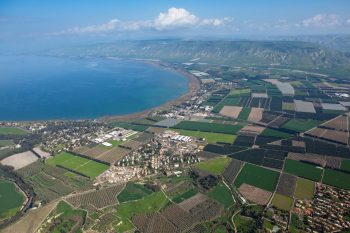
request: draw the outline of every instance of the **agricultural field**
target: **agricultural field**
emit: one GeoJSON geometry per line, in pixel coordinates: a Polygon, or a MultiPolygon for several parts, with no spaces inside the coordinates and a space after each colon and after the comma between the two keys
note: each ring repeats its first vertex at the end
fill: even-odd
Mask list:
{"type": "Polygon", "coordinates": [[[202,162],[198,163],[199,164],[194,165],[194,167],[204,171],[206,171],[215,175],[219,175],[223,173],[225,169],[228,165],[229,164],[231,159],[227,157],[218,157],[220,158],[216,158],[202,162]]]}
{"type": "Polygon", "coordinates": [[[132,224],[130,224],[132,216],[139,214],[143,214],[150,213],[158,211],[164,207],[167,203],[168,201],[165,195],[161,192],[156,192],[142,199],[136,201],[132,201],[119,204],[116,208],[117,210],[117,215],[119,219],[119,221],[117,224],[117,230],[120,229],[124,230],[124,231],[133,229],[134,228],[132,224]]]}
{"type": "Polygon", "coordinates": [[[301,178],[297,178],[296,188],[295,190],[294,197],[298,199],[305,200],[303,199],[310,200],[313,198],[315,189],[315,183],[312,181],[305,179],[301,178]]]}
{"type": "Polygon", "coordinates": [[[0,147],[2,147],[12,145],[14,144],[13,140],[0,140],[0,147]]]}
{"type": "Polygon", "coordinates": [[[121,203],[125,202],[130,201],[141,199],[151,194],[153,192],[141,184],[135,183],[128,183],[124,189],[117,197],[118,201],[121,203]]]}
{"type": "Polygon", "coordinates": [[[224,183],[220,183],[210,191],[207,195],[222,204],[227,208],[233,205],[234,203],[231,192],[228,188],[228,187],[223,184],[224,183]]]}
{"type": "Polygon", "coordinates": [[[84,224],[85,220],[87,214],[85,210],[79,209],[75,209],[64,201],[60,201],[57,205],[57,206],[50,214],[40,226],[40,230],[44,232],[50,231],[51,232],[70,232],[75,230],[73,229],[79,229],[84,224]]]}
{"type": "Polygon", "coordinates": [[[238,190],[246,200],[250,201],[259,205],[267,205],[273,193],[260,188],[244,183],[239,187],[239,189],[238,190]]]}
{"type": "Polygon", "coordinates": [[[179,195],[172,199],[173,202],[177,203],[181,203],[181,202],[190,198],[196,195],[197,194],[197,190],[193,189],[191,189],[179,195]]]}
{"type": "Polygon", "coordinates": [[[27,166],[33,163],[38,160],[38,158],[34,153],[30,151],[25,151],[27,152],[24,152],[12,155],[0,161],[1,164],[13,167],[15,171],[16,170],[17,170],[27,166]]]}
{"type": "Polygon", "coordinates": [[[25,196],[23,194],[14,183],[9,181],[0,179],[0,204],[1,202],[0,209],[0,220],[8,218],[14,216],[21,208],[25,200],[25,196]]]}
{"type": "Polygon", "coordinates": [[[270,137],[283,138],[287,138],[291,137],[291,134],[290,134],[280,131],[268,128],[267,128],[259,135],[264,136],[270,137]]]}
{"type": "Polygon", "coordinates": [[[279,182],[277,186],[276,191],[281,194],[289,197],[293,197],[298,178],[292,175],[286,173],[282,173],[280,177],[279,182]]]}
{"type": "Polygon", "coordinates": [[[294,103],[284,102],[283,101],[282,108],[284,111],[294,111],[294,103]]]}
{"type": "Polygon", "coordinates": [[[350,172],[350,160],[345,159],[343,160],[342,160],[340,168],[345,171],[350,172]]]}
{"type": "Polygon", "coordinates": [[[197,131],[187,130],[178,130],[181,135],[189,136],[194,137],[199,139],[201,138],[205,138],[207,143],[214,143],[219,142],[230,143],[230,144],[234,143],[235,140],[237,136],[235,135],[218,133],[206,132],[197,131]]]}
{"type": "Polygon", "coordinates": [[[244,162],[234,159],[232,159],[230,163],[226,168],[222,175],[226,182],[227,182],[231,185],[240,171],[241,167],[243,166],[244,162]]]}
{"type": "Polygon", "coordinates": [[[335,170],[329,169],[325,169],[325,170],[322,182],[326,184],[334,186],[340,188],[348,190],[350,190],[350,181],[349,183],[350,178],[350,174],[348,173],[343,172],[335,170]]]}
{"type": "Polygon", "coordinates": [[[280,194],[276,192],[274,195],[271,204],[278,209],[288,211],[292,208],[293,204],[293,199],[287,196],[280,194]]]}
{"type": "Polygon", "coordinates": [[[247,88],[243,89],[236,89],[232,90],[229,92],[229,96],[242,96],[240,95],[246,96],[250,94],[251,93],[251,89],[250,88],[247,88]]]}
{"type": "Polygon", "coordinates": [[[251,108],[244,107],[241,111],[238,116],[238,119],[243,120],[247,120],[251,111],[251,108]]]}
{"type": "Polygon", "coordinates": [[[44,202],[48,202],[70,193],[76,190],[86,190],[92,188],[92,183],[90,179],[82,176],[71,173],[67,173],[67,170],[59,167],[53,166],[38,161],[32,164],[31,164],[24,168],[17,170],[18,174],[28,183],[33,186],[35,192],[37,196],[36,198],[44,202]]]}
{"type": "Polygon", "coordinates": [[[194,130],[208,132],[220,133],[229,134],[235,134],[244,126],[238,125],[223,124],[215,123],[196,122],[194,121],[183,121],[173,127],[177,129],[194,130]]]}
{"type": "Polygon", "coordinates": [[[282,128],[288,129],[299,132],[304,132],[309,130],[317,126],[322,123],[321,121],[310,119],[292,119],[282,125],[282,128]]]}
{"type": "Polygon", "coordinates": [[[235,181],[234,184],[236,187],[240,187],[243,183],[249,184],[268,191],[273,192],[277,184],[279,173],[275,171],[254,165],[250,164],[245,164],[235,181]]]}
{"type": "Polygon", "coordinates": [[[124,186],[124,184],[119,184],[113,186],[97,190],[95,190],[87,192],[81,194],[77,194],[73,196],[68,197],[66,200],[71,204],[76,207],[86,206],[91,205],[98,209],[117,204],[117,195],[123,190],[124,186]]]}
{"type": "Polygon", "coordinates": [[[0,127],[0,135],[24,135],[28,133],[27,131],[19,128],[13,127],[0,127]]]}
{"type": "Polygon", "coordinates": [[[285,161],[284,170],[287,174],[288,173],[296,175],[303,178],[309,179],[315,181],[320,181],[322,176],[323,170],[322,168],[306,163],[288,159],[285,161]]]}
{"type": "Polygon", "coordinates": [[[109,166],[89,159],[77,156],[74,155],[67,152],[63,152],[51,158],[46,160],[46,163],[50,165],[58,165],[68,169],[79,173],[91,178],[95,178],[109,168],[109,166]]]}

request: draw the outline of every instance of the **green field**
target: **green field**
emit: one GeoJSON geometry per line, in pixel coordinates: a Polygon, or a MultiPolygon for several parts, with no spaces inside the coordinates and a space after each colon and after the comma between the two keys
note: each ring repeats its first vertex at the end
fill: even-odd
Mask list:
{"type": "Polygon", "coordinates": [[[127,202],[117,205],[117,216],[118,216],[120,220],[118,224],[117,223],[117,228],[118,232],[122,232],[124,231],[133,229],[133,225],[130,222],[131,217],[137,214],[143,214],[150,213],[158,211],[164,207],[167,204],[168,200],[164,194],[163,192],[156,192],[140,200],[127,202]]]}
{"type": "Polygon", "coordinates": [[[213,123],[200,122],[190,121],[183,121],[173,127],[177,129],[191,130],[209,132],[219,133],[230,134],[235,134],[244,126],[238,125],[225,124],[213,123]]]}
{"type": "Polygon", "coordinates": [[[293,130],[299,132],[304,132],[308,130],[317,126],[323,122],[315,120],[309,119],[292,119],[290,120],[281,126],[283,128],[293,130]]]}
{"type": "Polygon", "coordinates": [[[350,160],[345,159],[343,160],[342,160],[341,164],[341,168],[342,170],[350,172],[350,160]]]}
{"type": "Polygon", "coordinates": [[[197,194],[197,191],[195,189],[191,189],[179,195],[172,199],[173,202],[178,203],[179,203],[187,199],[188,199],[197,194]]]}
{"type": "Polygon", "coordinates": [[[283,110],[292,111],[294,111],[295,107],[294,109],[294,103],[284,102],[283,101],[282,108],[283,110]]]}
{"type": "Polygon", "coordinates": [[[128,183],[124,189],[117,197],[118,201],[121,203],[125,202],[130,201],[141,199],[151,194],[153,192],[142,185],[135,183],[128,183]]]}
{"type": "Polygon", "coordinates": [[[14,144],[13,140],[0,140],[0,147],[2,147],[12,145],[14,144]]]}
{"type": "Polygon", "coordinates": [[[16,185],[12,182],[0,179],[0,220],[14,216],[20,209],[25,199],[24,195],[19,191],[16,185]]]}
{"type": "Polygon", "coordinates": [[[195,165],[194,167],[204,171],[206,171],[215,175],[219,175],[223,173],[225,169],[228,165],[230,163],[231,159],[227,157],[218,157],[220,158],[216,158],[201,162],[195,165]]]}
{"type": "Polygon", "coordinates": [[[244,107],[239,114],[238,119],[243,120],[247,120],[251,111],[251,108],[244,107]]]}
{"type": "Polygon", "coordinates": [[[235,140],[237,136],[236,135],[226,134],[216,133],[206,132],[187,130],[177,130],[181,135],[190,136],[198,138],[205,138],[208,144],[209,143],[214,143],[219,142],[230,143],[232,144],[235,140]]]}
{"type": "Polygon", "coordinates": [[[315,186],[314,182],[306,179],[300,178],[298,178],[294,195],[295,198],[303,200],[305,199],[310,200],[313,198],[315,186]]]}
{"type": "Polygon", "coordinates": [[[315,181],[320,181],[322,176],[323,169],[322,169],[310,164],[298,161],[288,159],[285,161],[284,170],[287,174],[288,173],[296,175],[300,177],[301,177],[315,181]]]}
{"type": "Polygon", "coordinates": [[[22,129],[14,127],[0,127],[0,135],[24,135],[28,133],[28,132],[22,129]]]}
{"type": "Polygon", "coordinates": [[[235,181],[234,184],[237,187],[239,187],[244,183],[269,191],[273,192],[277,183],[279,177],[279,173],[275,171],[254,165],[250,164],[245,164],[235,181]]]}
{"type": "Polygon", "coordinates": [[[232,197],[231,192],[223,183],[220,183],[220,184],[213,188],[207,195],[222,204],[227,208],[233,205],[234,203],[234,201],[232,197]]]}
{"type": "Polygon", "coordinates": [[[229,96],[235,96],[246,95],[250,94],[251,90],[250,88],[247,88],[243,89],[239,89],[231,90],[229,94],[229,96]]]}
{"type": "Polygon", "coordinates": [[[74,155],[67,152],[63,152],[53,157],[46,160],[46,163],[52,165],[59,165],[65,168],[67,168],[80,173],[87,176],[91,178],[95,178],[109,168],[109,166],[89,159],[77,156],[74,155]]]}
{"type": "Polygon", "coordinates": [[[335,170],[329,169],[325,169],[324,175],[323,178],[323,183],[340,188],[348,190],[350,190],[350,174],[348,173],[343,172],[335,170]]]}
{"type": "Polygon", "coordinates": [[[261,136],[274,137],[283,138],[287,138],[291,137],[291,134],[290,134],[280,131],[268,128],[266,128],[266,130],[265,128],[261,134],[260,134],[261,136]]]}
{"type": "Polygon", "coordinates": [[[272,201],[273,206],[274,206],[278,209],[288,211],[292,208],[293,204],[293,199],[287,196],[279,194],[280,193],[275,193],[273,198],[272,201]]]}

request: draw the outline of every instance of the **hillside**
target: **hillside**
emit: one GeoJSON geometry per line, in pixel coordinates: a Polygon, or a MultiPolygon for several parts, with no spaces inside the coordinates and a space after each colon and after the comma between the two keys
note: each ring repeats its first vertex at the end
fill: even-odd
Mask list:
{"type": "Polygon", "coordinates": [[[51,51],[50,55],[91,56],[113,56],[123,58],[131,58],[158,59],[167,61],[188,62],[193,59],[203,62],[222,64],[231,64],[241,66],[270,66],[309,70],[337,74],[346,74],[349,70],[350,58],[341,52],[315,44],[307,42],[295,41],[191,41],[169,40],[148,40],[146,41],[122,41],[106,44],[98,44],[61,51],[51,51]]]}

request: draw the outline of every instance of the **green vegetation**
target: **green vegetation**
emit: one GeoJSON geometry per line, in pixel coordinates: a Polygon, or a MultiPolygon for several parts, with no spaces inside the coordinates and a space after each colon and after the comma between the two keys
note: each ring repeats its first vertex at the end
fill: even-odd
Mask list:
{"type": "Polygon", "coordinates": [[[268,128],[267,128],[265,129],[264,129],[262,133],[260,135],[264,136],[273,137],[283,138],[287,138],[291,137],[291,134],[290,134],[280,131],[268,128]]]}
{"type": "Polygon", "coordinates": [[[350,172],[350,160],[344,159],[343,161],[342,159],[341,166],[340,168],[342,169],[342,170],[350,172]]]}
{"type": "Polygon", "coordinates": [[[208,194],[208,196],[214,199],[225,206],[226,208],[232,206],[234,203],[231,192],[228,188],[227,186],[226,186],[222,183],[220,183],[220,184],[213,188],[208,194]]]}
{"type": "Polygon", "coordinates": [[[279,194],[280,193],[275,193],[273,198],[272,200],[272,204],[278,209],[288,211],[292,208],[293,203],[293,199],[287,196],[279,194]]]}
{"type": "Polygon", "coordinates": [[[130,201],[141,199],[151,194],[153,192],[144,186],[140,184],[136,183],[128,183],[124,189],[117,197],[118,201],[121,203],[125,202],[130,201]]]}
{"type": "Polygon", "coordinates": [[[295,198],[303,200],[305,199],[310,200],[313,198],[315,186],[314,182],[306,179],[300,178],[298,178],[297,181],[296,188],[294,196],[295,198]]]}
{"type": "Polygon", "coordinates": [[[197,131],[187,130],[176,130],[182,135],[195,137],[200,139],[201,138],[205,138],[208,143],[224,142],[225,143],[233,143],[235,140],[237,136],[235,135],[218,133],[206,132],[197,131]]]}
{"type": "Polygon", "coordinates": [[[230,163],[231,159],[227,157],[220,157],[218,158],[217,158],[209,160],[196,164],[194,167],[204,171],[206,171],[215,175],[219,175],[223,173],[225,169],[228,165],[230,163]]]}
{"type": "Polygon", "coordinates": [[[235,187],[239,187],[244,183],[269,191],[273,192],[277,183],[279,175],[279,173],[275,171],[254,165],[250,164],[245,164],[243,168],[236,179],[234,183],[235,187]]]}
{"type": "Polygon", "coordinates": [[[235,134],[244,126],[238,125],[225,124],[213,123],[200,122],[192,121],[183,121],[178,124],[174,126],[174,128],[181,129],[190,130],[194,130],[208,132],[220,133],[229,134],[235,134]]]}
{"type": "Polygon", "coordinates": [[[244,107],[239,114],[238,119],[243,120],[247,120],[251,111],[251,108],[244,107]]]}
{"type": "Polygon", "coordinates": [[[67,152],[63,152],[47,160],[46,162],[51,165],[58,165],[71,170],[75,171],[91,178],[95,178],[96,177],[109,168],[109,166],[89,159],[77,156],[74,155],[67,152]]]}
{"type": "Polygon", "coordinates": [[[294,103],[284,102],[283,101],[282,109],[288,111],[294,111],[294,103]]]}
{"type": "Polygon", "coordinates": [[[117,215],[120,219],[119,223],[117,224],[117,228],[125,230],[125,229],[129,230],[130,228],[130,220],[133,215],[140,214],[150,213],[158,211],[164,207],[167,204],[168,200],[164,194],[163,192],[156,192],[140,200],[127,202],[117,205],[117,215]]]}
{"type": "Polygon", "coordinates": [[[16,185],[12,182],[0,179],[0,220],[14,216],[20,209],[25,199],[24,195],[19,191],[16,185]]]}
{"type": "Polygon", "coordinates": [[[77,209],[75,209],[64,201],[60,201],[56,207],[54,211],[51,212],[49,216],[46,220],[42,225],[41,227],[47,231],[54,233],[69,232],[71,232],[75,228],[74,232],[80,232],[75,230],[80,228],[84,222],[87,214],[85,210],[77,209]]]}
{"type": "Polygon", "coordinates": [[[293,130],[299,132],[304,132],[319,125],[321,122],[317,120],[309,119],[292,119],[282,125],[282,128],[293,130]]]}
{"type": "Polygon", "coordinates": [[[12,145],[14,144],[13,140],[0,140],[0,147],[12,145]]]}
{"type": "Polygon", "coordinates": [[[288,159],[285,161],[284,170],[285,172],[296,175],[300,177],[306,178],[315,181],[320,181],[322,176],[323,169],[310,164],[298,161],[288,159]]]}
{"type": "Polygon", "coordinates": [[[14,127],[0,127],[0,135],[24,135],[28,133],[28,132],[22,129],[14,127]]]}
{"type": "Polygon", "coordinates": [[[171,200],[174,201],[172,202],[179,203],[187,199],[188,199],[197,194],[197,191],[195,189],[191,189],[177,196],[173,199],[171,200]]]}
{"type": "Polygon", "coordinates": [[[323,183],[334,186],[340,188],[348,190],[350,190],[350,174],[348,173],[343,172],[331,169],[325,169],[324,175],[323,178],[323,183]]]}
{"type": "Polygon", "coordinates": [[[233,220],[235,225],[237,229],[237,232],[255,232],[253,231],[249,231],[249,230],[253,230],[254,230],[255,226],[255,221],[251,218],[237,214],[234,218],[233,220]],[[248,230],[245,229],[250,229],[248,230]]]}
{"type": "Polygon", "coordinates": [[[243,89],[235,89],[230,91],[229,96],[237,96],[250,94],[251,91],[250,88],[247,88],[243,89]]]}

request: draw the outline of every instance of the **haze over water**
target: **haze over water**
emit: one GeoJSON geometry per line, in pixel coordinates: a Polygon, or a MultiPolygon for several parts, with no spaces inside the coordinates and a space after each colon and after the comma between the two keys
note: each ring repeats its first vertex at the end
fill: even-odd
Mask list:
{"type": "Polygon", "coordinates": [[[188,91],[188,79],[177,72],[158,68],[141,62],[100,58],[83,58],[79,59],[29,56],[1,56],[0,61],[0,120],[37,120],[60,119],[81,119],[94,118],[109,115],[119,115],[139,112],[162,104],[180,96],[188,91]]]}

